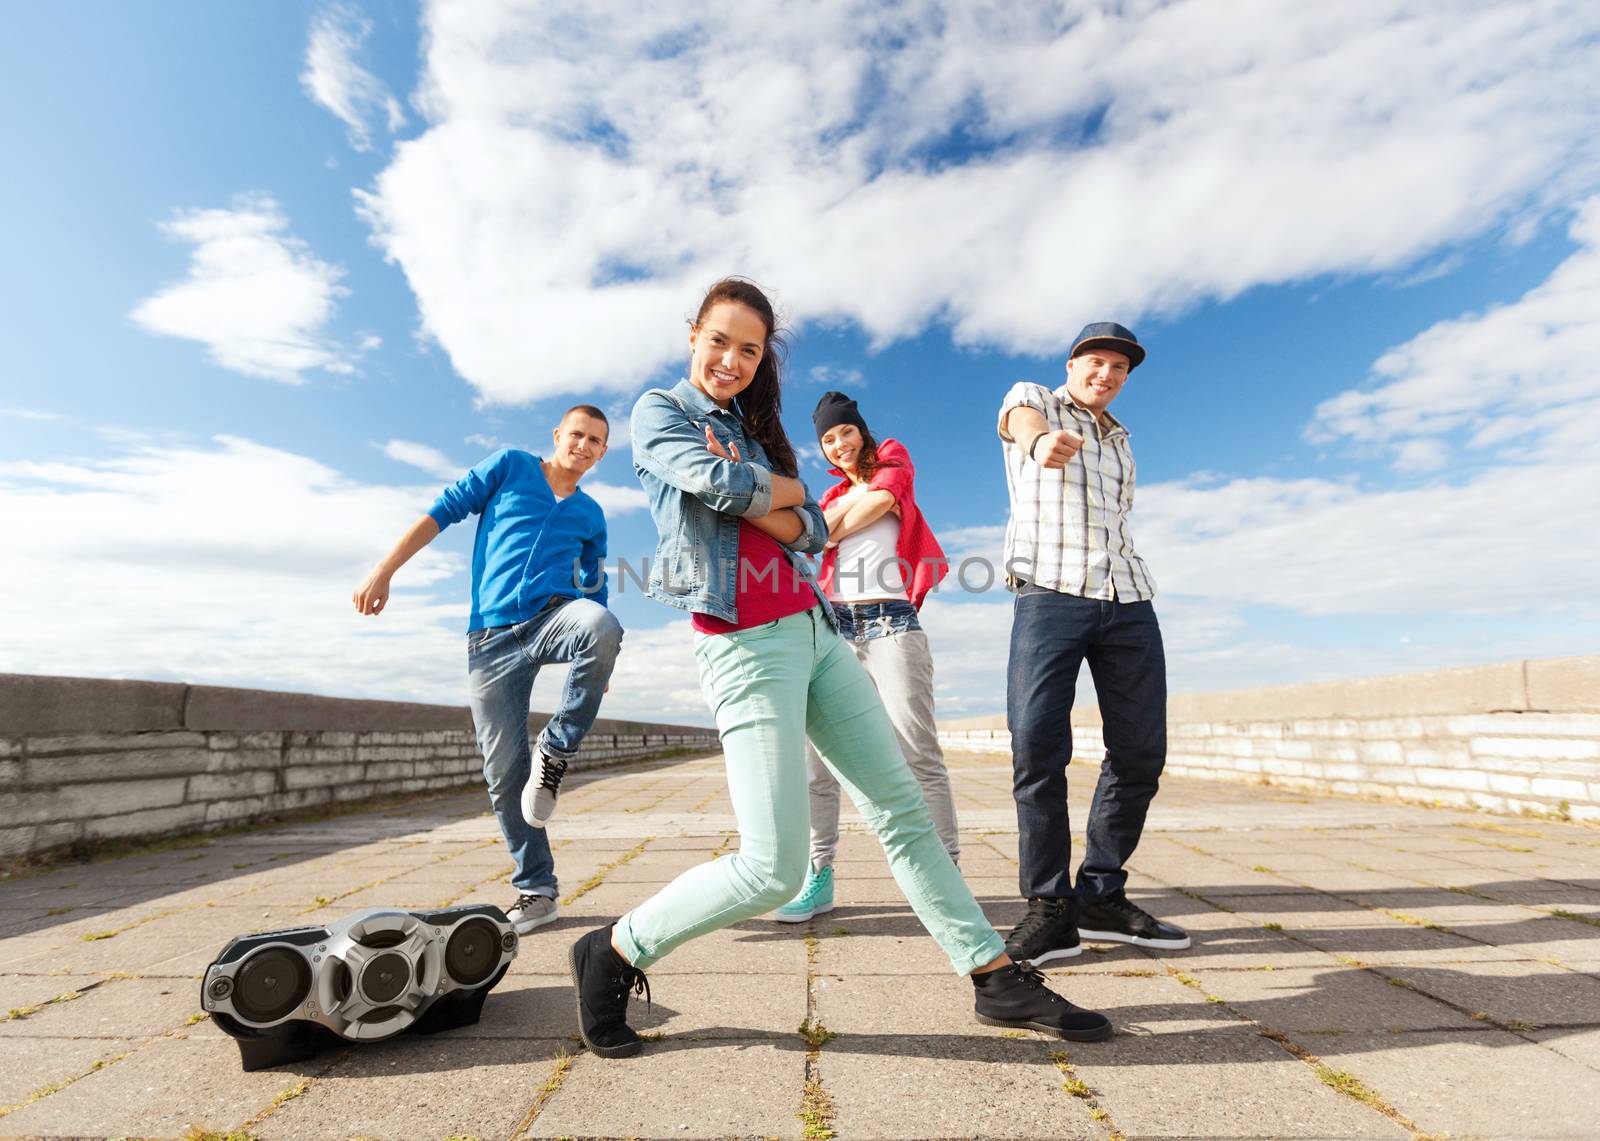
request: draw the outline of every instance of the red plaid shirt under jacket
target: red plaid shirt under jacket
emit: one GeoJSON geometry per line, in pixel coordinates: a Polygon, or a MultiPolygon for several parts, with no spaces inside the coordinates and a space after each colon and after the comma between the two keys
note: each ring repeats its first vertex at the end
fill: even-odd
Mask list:
{"type": "MultiPolygon", "coordinates": [[[[919,610],[926,596],[949,572],[948,560],[917,506],[914,497],[914,468],[907,449],[894,439],[885,439],[877,446],[878,469],[868,484],[869,490],[885,490],[894,496],[901,522],[896,555],[908,568],[908,598],[919,610]]],[[[825,592],[831,592],[838,550],[830,546],[825,552],[818,576],[819,583],[825,592]]],[[[837,469],[830,469],[830,474],[840,477],[840,482],[821,497],[818,505],[824,509],[850,489],[852,482],[837,469]]]]}

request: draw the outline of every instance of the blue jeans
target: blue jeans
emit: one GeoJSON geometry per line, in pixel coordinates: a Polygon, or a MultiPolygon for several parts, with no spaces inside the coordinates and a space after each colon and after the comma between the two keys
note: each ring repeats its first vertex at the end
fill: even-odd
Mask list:
{"type": "Polygon", "coordinates": [[[1019,837],[1019,885],[1023,897],[1099,899],[1122,888],[1128,878],[1122,867],[1137,845],[1166,760],[1166,676],[1162,638],[1152,603],[1090,600],[1024,582],[1015,599],[1007,684],[1007,715],[1011,738],[1019,837]],[[1086,829],[1086,849],[1075,887],[1072,880],[1066,770],[1072,754],[1071,713],[1080,666],[1086,659],[1094,680],[1103,721],[1105,754],[1086,829]]]}
{"type": "Polygon", "coordinates": [[[616,922],[616,943],[633,965],[646,969],[687,940],[767,912],[793,898],[806,877],[809,827],[805,742],[808,736],[883,844],[894,878],[919,918],[961,975],[994,961],[1005,949],[939,839],[918,785],[901,754],[882,701],[860,662],[819,608],[725,635],[696,635],[695,648],[702,688],[714,713],[724,749],[729,791],[740,831],[740,850],[686,871],[616,922]]]}
{"type": "Polygon", "coordinates": [[[620,647],[623,627],[608,609],[589,599],[574,600],[556,597],[529,621],[472,632],[468,637],[469,699],[492,807],[516,865],[512,883],[519,891],[558,897],[553,858],[545,830],[531,827],[522,816],[519,798],[533,770],[527,721],[532,688],[540,666],[571,662],[560,705],[539,736],[538,748],[552,757],[571,760],[593,724],[620,647]]]}
{"type": "Polygon", "coordinates": [[[841,637],[851,642],[860,642],[921,629],[917,611],[910,601],[902,600],[887,600],[878,602],[856,603],[834,603],[833,608],[841,637]]]}

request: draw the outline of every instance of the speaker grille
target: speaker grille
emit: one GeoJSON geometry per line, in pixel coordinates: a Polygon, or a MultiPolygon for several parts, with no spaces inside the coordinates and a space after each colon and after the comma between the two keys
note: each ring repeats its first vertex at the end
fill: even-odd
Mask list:
{"type": "Polygon", "coordinates": [[[475,986],[485,981],[499,964],[501,952],[500,930],[491,922],[481,917],[467,920],[458,926],[448,940],[445,952],[445,969],[453,981],[464,986],[475,986]]]}
{"type": "Polygon", "coordinates": [[[361,971],[361,989],[369,1001],[375,1003],[389,1003],[404,991],[411,976],[411,964],[403,956],[393,953],[376,955],[361,971]]]}
{"type": "Polygon", "coordinates": [[[233,1006],[242,1018],[250,1022],[269,1023],[285,1017],[301,1003],[309,992],[312,982],[310,967],[303,955],[284,947],[269,947],[247,957],[236,973],[233,1006]]]}

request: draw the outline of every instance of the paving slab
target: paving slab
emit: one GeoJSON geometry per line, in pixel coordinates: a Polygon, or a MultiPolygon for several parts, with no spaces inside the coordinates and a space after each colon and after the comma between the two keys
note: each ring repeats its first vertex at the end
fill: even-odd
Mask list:
{"type": "MultiPolygon", "coordinates": [[[[139,1039],[69,1039],[53,1042],[43,1048],[38,1041],[25,1038],[0,1038],[0,1110],[6,1111],[0,1118],[0,1134],[9,1135],[26,1131],[14,1129],[13,1114],[25,1109],[30,1099],[59,1096],[53,1090],[93,1072],[93,1066],[125,1054],[144,1043],[139,1039]]],[[[78,1134],[97,1131],[75,1129],[71,1131],[78,1134]]]]}
{"type": "Polygon", "coordinates": [[[1428,966],[1400,966],[1386,972],[1408,981],[1419,993],[1432,995],[1473,1012],[1482,1012],[1502,1024],[1514,1026],[1600,1026],[1600,979],[1540,962],[1463,963],[1448,967],[1428,966]]]}
{"type": "Polygon", "coordinates": [[[202,1014],[200,987],[196,980],[135,978],[104,981],[78,992],[78,998],[42,1006],[32,1016],[0,1022],[0,1039],[118,1038],[152,1036],[187,1027],[190,1018],[202,1014]]]}
{"type": "Polygon", "coordinates": [[[509,1138],[534,1104],[551,1071],[554,1058],[570,1045],[563,1041],[524,1039],[458,1038],[453,1035],[422,1037],[403,1035],[389,1041],[346,1052],[328,1072],[311,1083],[303,1094],[284,1104],[254,1130],[266,1141],[324,1141],[329,1138],[375,1137],[405,1141],[436,1141],[444,1137],[509,1138]]]}
{"type": "MultiPolygon", "coordinates": [[[[251,1117],[301,1080],[302,1073],[276,1070],[241,1073],[231,1041],[160,1038],[146,1041],[115,1062],[0,1120],[0,1133],[29,1136],[114,1136],[177,1137],[192,1129],[226,1131],[251,1117]]],[[[115,1056],[110,1043],[98,1041],[103,1056],[115,1056]]]]}
{"type": "MultiPolygon", "coordinates": [[[[1398,1030],[1473,1029],[1477,1026],[1469,1016],[1408,986],[1397,986],[1373,971],[1334,964],[1322,969],[1295,968],[1267,971],[1206,973],[1203,977],[1204,990],[1221,998],[1241,1014],[1267,1027],[1294,1035],[1308,1033],[1392,1032],[1398,1030]]],[[[1404,978],[1408,972],[1397,969],[1395,977],[1404,978]]]]}
{"type": "Polygon", "coordinates": [[[1328,1065],[1351,1074],[1379,1092],[1395,1108],[1430,1131],[1465,1137],[1548,1138],[1593,1138],[1600,1115],[1600,1084],[1594,1069],[1514,1034],[1491,1030],[1475,1032],[1440,1032],[1398,1036],[1357,1036],[1326,1040],[1319,1054],[1328,1065]]]}
{"type": "Polygon", "coordinates": [[[820,1053],[817,1070],[834,1108],[833,1127],[839,1137],[879,1141],[912,1137],[1002,1137],[1010,1139],[1055,1139],[1104,1138],[1105,1132],[1090,1115],[1087,1103],[1063,1091],[1063,1074],[1050,1059],[1048,1047],[1031,1035],[1025,1040],[973,1037],[954,1044],[949,1036],[881,1035],[856,1036],[828,1044],[820,1053]]]}
{"type": "Polygon", "coordinates": [[[1109,1114],[1111,1124],[1127,1137],[1262,1139],[1297,1138],[1406,1138],[1409,1133],[1387,1117],[1323,1084],[1311,1067],[1289,1056],[1276,1044],[1247,1027],[1223,1026],[1201,1030],[1171,1030],[1158,1034],[1118,1036],[1092,1050],[1079,1046],[1068,1051],[1077,1071],[1109,1114]]]}
{"type": "Polygon", "coordinates": [[[526,1136],[540,1138],[577,1137],[614,1137],[707,1139],[733,1137],[800,1138],[800,1113],[806,1077],[806,1048],[798,1036],[791,1033],[784,1040],[678,1041],[658,1044],[634,1059],[608,1060],[584,1054],[577,1058],[557,1090],[531,1124],[526,1136]]]}

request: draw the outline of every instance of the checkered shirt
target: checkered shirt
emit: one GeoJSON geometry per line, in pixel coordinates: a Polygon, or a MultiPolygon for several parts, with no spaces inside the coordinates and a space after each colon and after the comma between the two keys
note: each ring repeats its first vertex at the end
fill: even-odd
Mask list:
{"type": "Polygon", "coordinates": [[[1106,412],[1103,423],[1071,399],[1065,386],[1052,391],[1036,383],[1019,382],[1007,393],[998,416],[1011,510],[1005,540],[1006,573],[1014,589],[1016,579],[1084,598],[1129,601],[1150,600],[1155,594],[1155,583],[1143,559],[1135,553],[1127,518],[1133,507],[1135,470],[1127,429],[1106,412]],[[1005,415],[1021,405],[1042,413],[1050,430],[1072,429],[1084,438],[1083,447],[1063,469],[1047,469],[1027,458],[1024,449],[1032,438],[1014,441],[1005,437],[1005,415]]]}

